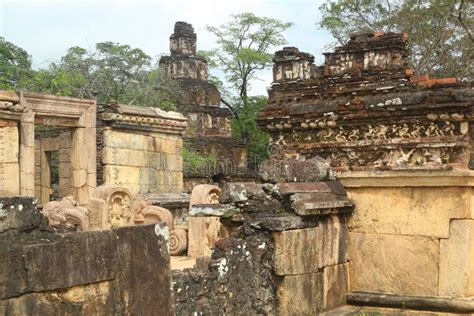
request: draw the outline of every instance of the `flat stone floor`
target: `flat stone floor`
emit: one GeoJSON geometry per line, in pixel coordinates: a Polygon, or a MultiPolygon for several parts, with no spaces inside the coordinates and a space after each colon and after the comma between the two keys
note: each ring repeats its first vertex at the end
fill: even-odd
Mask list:
{"type": "MultiPolygon", "coordinates": [[[[400,316],[411,315],[428,316],[461,315],[459,314],[445,313],[441,313],[425,311],[406,310],[389,308],[369,307],[353,306],[345,305],[324,313],[321,313],[320,316],[347,316],[351,315],[356,316],[400,316]]],[[[460,314],[463,315],[473,315],[471,314],[460,314]]]]}
{"type": "Polygon", "coordinates": [[[171,270],[182,270],[188,268],[192,268],[194,265],[197,259],[185,256],[171,256],[170,264],[171,266],[171,270]]]}

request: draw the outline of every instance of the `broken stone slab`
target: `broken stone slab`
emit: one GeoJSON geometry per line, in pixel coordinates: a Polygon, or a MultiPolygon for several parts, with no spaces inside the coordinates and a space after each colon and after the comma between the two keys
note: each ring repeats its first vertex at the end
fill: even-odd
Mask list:
{"type": "Polygon", "coordinates": [[[331,193],[339,195],[346,195],[346,191],[343,185],[338,181],[328,181],[326,182],[304,182],[282,183],[278,183],[274,186],[274,190],[278,191],[280,195],[284,196],[293,194],[298,193],[331,193]]]}
{"type": "Polygon", "coordinates": [[[226,217],[230,217],[238,213],[240,213],[240,209],[231,204],[197,204],[192,206],[189,212],[189,216],[207,216],[226,217]]]}
{"type": "Polygon", "coordinates": [[[47,226],[47,221],[36,207],[36,199],[28,197],[2,197],[0,200],[0,234],[8,230],[15,230],[22,231],[47,226]]]}
{"type": "Polygon", "coordinates": [[[347,213],[352,211],[353,204],[347,197],[330,193],[296,193],[290,197],[292,207],[297,214],[302,216],[311,215],[323,215],[339,213],[347,213]]]}
{"type": "Polygon", "coordinates": [[[254,182],[235,182],[233,183],[226,183],[221,190],[221,194],[219,199],[221,203],[226,203],[243,202],[247,200],[252,197],[262,197],[266,196],[266,192],[262,189],[262,185],[254,182]]]}
{"type": "Polygon", "coordinates": [[[260,168],[260,175],[265,182],[277,183],[280,182],[316,182],[335,179],[330,169],[330,167],[327,161],[319,157],[315,157],[307,160],[285,159],[281,160],[273,159],[269,159],[263,162],[260,168]]]}

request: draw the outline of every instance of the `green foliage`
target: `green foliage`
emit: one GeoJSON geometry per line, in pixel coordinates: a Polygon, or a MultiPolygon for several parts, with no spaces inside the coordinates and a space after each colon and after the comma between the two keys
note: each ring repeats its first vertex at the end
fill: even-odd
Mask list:
{"type": "Polygon", "coordinates": [[[216,36],[219,48],[204,54],[210,61],[210,65],[216,65],[224,72],[229,83],[232,87],[242,99],[247,98],[251,80],[255,79],[257,71],[267,68],[271,64],[272,52],[273,48],[286,43],[283,32],[293,25],[290,23],[285,23],[275,19],[264,17],[258,17],[251,13],[244,13],[236,15],[232,15],[232,20],[218,27],[208,26],[205,28],[216,36]]]}
{"type": "Polygon", "coordinates": [[[346,42],[350,33],[357,32],[389,31],[398,32],[408,32],[410,41],[412,54],[410,61],[416,72],[421,74],[428,73],[434,76],[455,76],[462,79],[473,79],[474,73],[474,2],[465,0],[331,0],[321,6],[322,18],[320,26],[328,31],[342,44],[346,42]]]}
{"type": "Polygon", "coordinates": [[[49,68],[37,71],[34,76],[34,83],[30,88],[35,91],[63,96],[67,96],[96,99],[99,103],[107,103],[114,101],[121,103],[157,107],[167,110],[176,110],[175,102],[177,94],[177,85],[164,77],[156,67],[152,67],[152,58],[139,49],[111,42],[97,43],[94,51],[88,51],[79,47],[71,47],[65,56],[61,58],[60,62],[50,64],[49,68]]]}
{"type": "Polygon", "coordinates": [[[258,79],[258,73],[271,65],[272,54],[275,48],[286,43],[283,33],[292,26],[292,23],[285,23],[279,20],[266,17],[259,17],[249,12],[236,15],[232,15],[230,21],[218,27],[206,26],[207,30],[216,36],[218,48],[212,51],[200,52],[200,56],[206,57],[210,65],[223,71],[226,77],[228,89],[216,78],[212,78],[223,94],[222,102],[234,113],[233,128],[235,137],[249,144],[249,151],[250,157],[259,159],[267,156],[268,137],[257,128],[255,120],[257,112],[266,104],[266,98],[249,96],[248,92],[252,81],[258,79]]]}
{"type": "Polygon", "coordinates": [[[202,155],[197,152],[187,149],[185,146],[183,149],[183,163],[185,172],[192,174],[197,174],[208,173],[207,170],[214,170],[217,164],[217,160],[215,157],[211,156],[202,155]]]}
{"type": "Polygon", "coordinates": [[[0,37],[0,89],[7,90],[11,90],[27,88],[30,84],[33,77],[33,72],[31,66],[32,63],[30,55],[23,49],[6,40],[2,37],[0,37]]]}
{"type": "MultiPolygon", "coordinates": [[[[240,109],[239,115],[240,119],[238,120],[234,119],[232,122],[232,126],[234,137],[239,138],[243,135],[249,146],[249,156],[252,161],[257,164],[267,158],[268,158],[268,142],[269,138],[267,134],[261,131],[257,126],[256,122],[257,114],[267,103],[268,98],[261,96],[249,97],[247,104],[243,105],[240,109]]],[[[237,99],[235,102],[239,102],[237,99]]]]}

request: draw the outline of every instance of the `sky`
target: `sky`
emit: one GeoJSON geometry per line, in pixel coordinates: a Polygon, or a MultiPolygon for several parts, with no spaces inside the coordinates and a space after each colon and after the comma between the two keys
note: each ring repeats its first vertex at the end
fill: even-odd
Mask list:
{"type": "MultiPolygon", "coordinates": [[[[90,0],[86,1],[74,0],[0,0],[0,36],[24,49],[32,56],[34,69],[46,68],[49,63],[57,61],[65,54],[69,47],[78,46],[93,50],[95,43],[109,41],[130,45],[134,48],[139,48],[152,57],[169,53],[169,37],[173,31],[175,21],[184,21],[193,24],[197,37],[198,50],[208,50],[216,48],[215,38],[203,28],[207,25],[218,26],[228,21],[230,15],[249,11],[256,15],[270,17],[294,23],[293,27],[284,34],[288,42],[287,46],[296,46],[302,51],[308,52],[314,55],[318,64],[322,63],[322,53],[327,45],[334,41],[328,33],[317,26],[320,16],[318,8],[324,0],[139,0],[90,0]]],[[[260,79],[252,84],[251,94],[266,94],[266,88],[271,82],[271,69],[258,74],[260,79]]]]}

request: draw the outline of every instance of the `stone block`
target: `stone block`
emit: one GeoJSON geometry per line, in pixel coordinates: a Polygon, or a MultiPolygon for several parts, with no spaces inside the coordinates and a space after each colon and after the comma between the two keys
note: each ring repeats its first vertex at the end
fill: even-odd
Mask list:
{"type": "Polygon", "coordinates": [[[12,120],[8,120],[0,119],[0,128],[5,127],[16,127],[18,123],[16,122],[18,121],[12,120]]]}
{"type": "Polygon", "coordinates": [[[318,268],[346,263],[348,259],[347,247],[348,239],[348,232],[346,222],[346,215],[332,215],[321,219],[320,218],[318,227],[316,228],[317,232],[316,248],[318,249],[317,254],[317,258],[318,268]]]}
{"type": "Polygon", "coordinates": [[[152,152],[125,149],[121,148],[105,147],[104,146],[102,154],[102,162],[107,165],[117,165],[139,167],[152,167],[156,165],[156,155],[152,152]]]}
{"type": "Polygon", "coordinates": [[[265,182],[270,182],[274,183],[281,182],[317,182],[331,179],[330,178],[330,166],[323,158],[314,158],[304,161],[293,159],[280,160],[272,159],[268,159],[261,164],[260,171],[260,175],[265,182]]]}
{"type": "Polygon", "coordinates": [[[44,291],[65,288],[79,285],[99,282],[113,279],[115,275],[118,254],[116,250],[116,235],[111,231],[102,231],[98,232],[88,232],[65,235],[63,239],[46,244],[29,245],[24,247],[24,257],[25,267],[27,271],[28,289],[32,291],[44,291]]]}
{"type": "Polygon", "coordinates": [[[223,234],[220,232],[221,228],[220,217],[188,217],[188,256],[195,258],[202,256],[210,256],[212,253],[212,248],[217,240],[223,234]]]}
{"type": "MultiPolygon", "coordinates": [[[[27,278],[23,263],[23,255],[21,243],[16,243],[9,240],[0,240],[0,254],[1,252],[0,261],[0,305],[3,299],[20,295],[27,291],[27,278]]],[[[8,315],[1,312],[1,304],[0,307],[0,314],[3,315],[8,315]]]]}
{"type": "Polygon", "coordinates": [[[160,152],[164,153],[165,154],[175,154],[176,152],[176,143],[171,140],[167,138],[163,138],[159,139],[161,147],[160,148],[160,152]]]}
{"type": "MultiPolygon", "coordinates": [[[[86,128],[76,128],[74,132],[72,143],[71,156],[71,165],[73,169],[78,170],[87,170],[88,159],[91,154],[87,150],[88,134],[86,128]]],[[[95,156],[94,159],[95,161],[95,156]]]]}
{"type": "Polygon", "coordinates": [[[322,297],[323,307],[322,307],[324,311],[330,310],[338,306],[344,305],[346,302],[346,295],[348,291],[349,273],[349,267],[348,263],[344,264],[340,264],[325,267],[322,273],[323,275],[323,293],[322,297]]]}
{"type": "Polygon", "coordinates": [[[372,234],[349,232],[350,283],[350,291],[386,292],[404,295],[433,296],[438,294],[439,258],[439,240],[423,237],[377,234],[372,234]]]}
{"type": "Polygon", "coordinates": [[[117,240],[117,251],[119,258],[117,265],[116,284],[119,288],[120,298],[116,301],[121,301],[124,306],[120,314],[131,315],[172,315],[171,279],[170,260],[168,249],[165,238],[162,234],[159,224],[155,225],[121,227],[114,230],[117,240]]]}
{"type": "Polygon", "coordinates": [[[11,253],[6,252],[9,256],[0,256],[0,298],[7,298],[0,301],[0,314],[7,315],[172,315],[171,296],[171,273],[169,263],[169,255],[165,238],[161,230],[154,225],[141,225],[105,231],[78,233],[62,235],[45,232],[42,237],[52,239],[47,243],[24,236],[17,238],[0,240],[0,246],[3,251],[3,242],[10,245],[11,253]],[[9,271],[3,268],[8,261],[9,271]],[[32,248],[36,253],[32,257],[32,248]],[[43,278],[40,283],[39,277],[43,278]]]}
{"type": "Polygon", "coordinates": [[[139,134],[133,133],[122,132],[114,130],[104,130],[103,135],[103,143],[105,147],[119,148],[132,150],[143,151],[159,151],[155,146],[155,142],[153,137],[139,134]]]}
{"type": "Polygon", "coordinates": [[[118,186],[123,185],[128,187],[129,185],[138,186],[140,183],[140,168],[134,167],[125,166],[105,165],[103,169],[104,183],[106,185],[116,185],[118,186]]]}
{"type": "Polygon", "coordinates": [[[4,170],[2,175],[0,172],[0,178],[2,182],[0,185],[0,191],[3,196],[16,196],[20,195],[20,182],[19,176],[20,172],[19,167],[19,163],[6,163],[4,164],[0,163],[0,171],[4,170]]]}
{"type": "Polygon", "coordinates": [[[231,204],[197,204],[191,206],[189,213],[190,216],[195,216],[199,217],[199,216],[222,217],[231,217],[236,214],[240,213],[240,209],[231,204]]]}
{"type": "Polygon", "coordinates": [[[377,187],[368,188],[348,188],[348,195],[355,205],[355,209],[348,224],[351,231],[365,233],[395,234],[442,238],[448,238],[450,218],[472,218],[471,201],[471,187],[465,187],[377,187]]]}
{"type": "Polygon", "coordinates": [[[353,204],[346,196],[331,193],[317,192],[312,193],[296,193],[291,196],[292,206],[296,213],[297,214],[302,216],[313,215],[322,215],[351,212],[353,204]]]}
{"type": "Polygon", "coordinates": [[[304,182],[282,183],[277,183],[275,188],[282,196],[298,193],[331,193],[339,195],[346,195],[346,191],[340,182],[336,181],[327,181],[325,182],[304,182]]]}
{"type": "Polygon", "coordinates": [[[75,188],[80,188],[86,185],[87,181],[87,171],[83,169],[84,170],[73,170],[72,173],[72,187],[75,188]]]}
{"type": "Polygon", "coordinates": [[[448,239],[441,239],[440,244],[440,260],[439,283],[439,295],[451,297],[465,297],[474,296],[474,220],[452,220],[450,226],[450,235],[448,239]]]}
{"type": "Polygon", "coordinates": [[[318,254],[319,250],[317,241],[318,237],[318,228],[307,228],[273,233],[273,238],[275,243],[274,247],[274,259],[273,266],[274,272],[278,275],[291,275],[307,273],[313,273],[318,271],[318,254]]]}
{"type": "Polygon", "coordinates": [[[166,158],[167,170],[172,171],[176,171],[178,168],[176,156],[177,158],[177,156],[173,154],[166,154],[165,157],[166,158]]]}
{"type": "Polygon", "coordinates": [[[311,273],[307,274],[285,276],[282,281],[278,286],[276,293],[277,301],[277,307],[278,315],[286,316],[287,315],[317,315],[323,308],[323,278],[322,273],[311,273]]]}
{"type": "Polygon", "coordinates": [[[18,297],[0,301],[0,314],[5,315],[96,315],[113,314],[115,305],[113,299],[113,293],[110,293],[110,282],[99,283],[75,287],[63,290],[44,293],[34,293],[28,294],[18,297]]]}
{"type": "Polygon", "coordinates": [[[13,197],[9,198],[0,198],[0,234],[10,230],[25,231],[40,227],[47,225],[47,221],[36,207],[36,201],[34,198],[26,197],[13,197]]]}
{"type": "Polygon", "coordinates": [[[267,195],[263,189],[262,190],[262,185],[254,182],[229,182],[224,185],[221,191],[219,198],[220,202],[223,203],[240,202],[247,201],[249,197],[264,197],[267,195]]]}
{"type": "Polygon", "coordinates": [[[0,152],[3,153],[1,157],[3,163],[18,163],[19,153],[19,138],[18,129],[15,125],[15,127],[6,127],[0,128],[0,136],[3,136],[3,138],[0,138],[0,152]]]}

